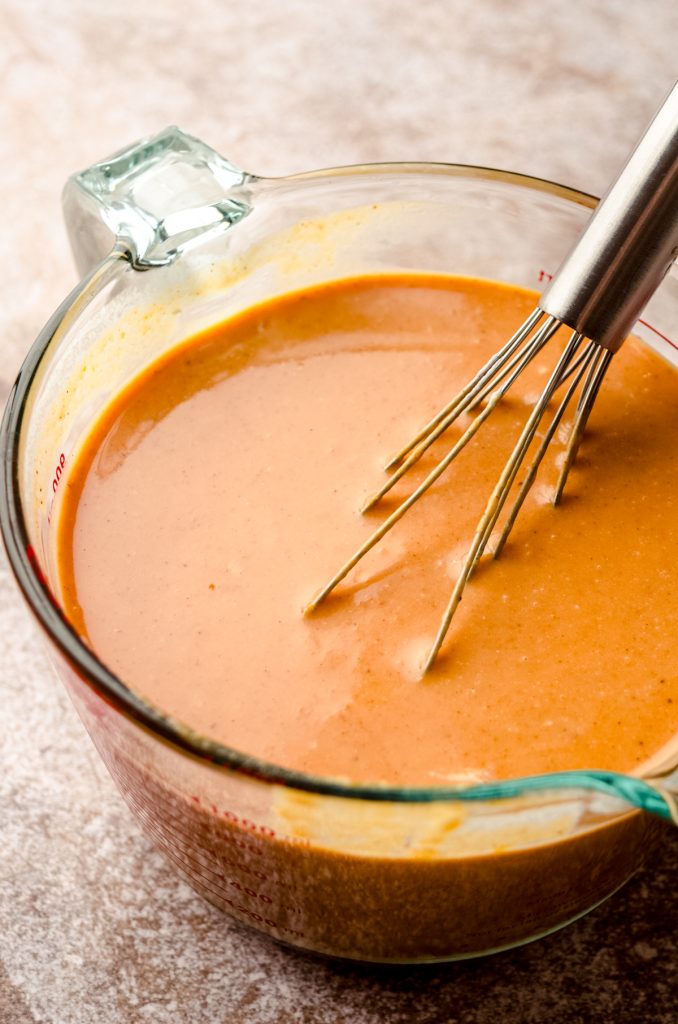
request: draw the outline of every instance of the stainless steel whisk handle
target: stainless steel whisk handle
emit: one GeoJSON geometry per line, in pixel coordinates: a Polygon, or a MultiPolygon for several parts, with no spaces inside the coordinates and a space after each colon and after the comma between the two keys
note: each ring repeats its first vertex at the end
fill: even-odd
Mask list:
{"type": "Polygon", "coordinates": [[[558,269],[539,301],[541,309],[607,349],[617,351],[678,254],[678,87],[676,83],[616,179],[595,210],[584,232],[558,269]]]}

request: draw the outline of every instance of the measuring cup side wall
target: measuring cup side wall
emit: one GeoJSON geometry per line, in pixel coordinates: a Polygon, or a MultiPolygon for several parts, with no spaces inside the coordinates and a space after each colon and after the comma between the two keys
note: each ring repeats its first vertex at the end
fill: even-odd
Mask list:
{"type": "MultiPolygon", "coordinates": [[[[2,523],[22,589],[51,639],[54,658],[81,715],[125,797],[148,831],[200,892],[227,911],[284,941],[351,959],[441,959],[497,948],[488,930],[475,938],[461,934],[479,883],[488,890],[487,921],[498,919],[485,869],[498,866],[497,855],[481,852],[510,833],[511,804],[487,800],[461,806],[431,789],[419,807],[435,808],[424,829],[415,791],[381,810],[350,787],[336,783],[333,798],[318,792],[330,782],[310,778],[283,786],[285,772],[190,734],[116,681],[69,629],[37,580],[43,572],[58,593],[58,581],[48,554],[58,504],[35,515],[42,487],[58,501],[58,484],[89,422],[114,393],[167,347],[257,301],[322,280],[369,272],[456,269],[538,289],[588,214],[590,203],[501,175],[487,179],[470,171],[452,176],[420,167],[340,172],[264,184],[249,215],[233,230],[206,239],[166,267],[139,273],[119,253],[93,291],[78,290],[41,337],[7,412],[15,434],[4,443],[5,485],[16,515],[2,523]],[[252,864],[262,856],[275,866],[276,886],[293,888],[295,901],[269,924],[265,910],[269,888],[252,886],[252,864]],[[389,947],[358,913],[362,898],[386,932],[407,890],[407,927],[413,940],[389,947]],[[329,889],[322,896],[316,880],[322,875],[351,894],[343,918],[350,937],[345,944],[320,926],[334,918],[329,889]],[[391,843],[378,853],[358,844],[366,833],[372,843],[386,815],[391,843]],[[251,842],[252,825],[266,851],[234,859],[230,853],[251,842]],[[457,871],[465,835],[474,837],[463,858],[476,863],[477,875],[457,871]],[[416,836],[419,879],[402,864],[416,836]],[[424,875],[427,906],[415,908],[415,895],[424,875]],[[461,923],[442,937],[442,911],[461,923]],[[405,820],[409,847],[393,822],[405,820]],[[34,543],[38,562],[29,560],[26,542],[34,543]],[[446,827],[458,854],[440,838],[446,827]],[[420,922],[425,920],[435,942],[427,939],[420,922]],[[346,827],[346,819],[363,822],[360,829],[346,827]]],[[[624,813],[617,802],[580,791],[567,814],[545,794],[530,794],[528,786],[521,805],[534,824],[512,832],[511,856],[501,863],[506,890],[518,894],[529,888],[535,834],[540,834],[547,873],[533,884],[540,894],[532,911],[496,941],[511,945],[558,926],[605,897],[639,866],[652,829],[645,815],[624,813]],[[558,891],[556,880],[577,898],[569,904],[558,891]],[[579,875],[566,868],[580,849],[579,875]]],[[[671,292],[660,327],[669,332],[678,304],[671,292]]]]}
{"type": "MultiPolygon", "coordinates": [[[[111,395],[163,349],[180,343],[184,337],[263,298],[333,276],[379,270],[420,268],[443,271],[453,265],[470,273],[537,285],[573,233],[577,233],[590,208],[590,196],[574,203],[559,191],[551,195],[542,182],[537,190],[496,172],[451,169],[408,166],[405,173],[396,167],[330,172],[265,184],[250,216],[230,232],[184,255],[171,266],[137,274],[125,260],[119,260],[107,287],[70,310],[68,330],[61,329],[55,354],[42,362],[40,388],[32,387],[26,437],[39,438],[22,457],[27,509],[39,505],[38,492],[55,492],[86,424],[111,395]],[[38,468],[34,452],[45,453],[38,468]],[[54,381],[52,392],[45,382],[47,375],[54,381]],[[525,236],[522,248],[515,241],[525,236]]],[[[44,543],[36,547],[52,585],[58,583],[44,543]]],[[[48,508],[41,522],[50,522],[52,509],[48,508]]]]}
{"type": "MultiPolygon", "coordinates": [[[[69,329],[60,331],[58,358],[43,361],[41,391],[32,390],[28,434],[41,439],[31,449],[44,453],[38,473],[35,458],[23,456],[27,491],[38,482],[43,492],[55,491],[85,427],[111,395],[153,358],[190,334],[264,298],[320,281],[367,271],[398,269],[444,270],[459,263],[469,273],[536,285],[548,276],[547,270],[587,216],[592,200],[572,193],[575,203],[558,189],[552,195],[543,182],[533,191],[529,182],[494,172],[466,169],[409,165],[404,173],[396,166],[330,172],[262,184],[262,190],[250,216],[233,232],[211,239],[170,266],[140,274],[126,261],[120,259],[107,287],[69,311],[69,329]],[[54,382],[52,393],[43,381],[49,364],[54,382]],[[47,406],[38,417],[35,405],[47,406]]],[[[36,546],[51,583],[59,587],[52,559],[45,557],[49,545],[36,546]]],[[[42,532],[52,519],[50,507],[42,518],[42,532]]],[[[27,494],[25,508],[41,504],[27,494]]]]}
{"type": "Polygon", "coordinates": [[[221,910],[277,940],[313,952],[360,962],[416,963],[476,956],[523,943],[560,927],[608,897],[638,869],[657,838],[659,825],[649,816],[628,813],[569,834],[568,819],[573,807],[555,808],[548,841],[531,844],[526,838],[530,826],[544,834],[543,806],[536,802],[522,818],[526,834],[495,806],[463,806],[452,801],[430,813],[431,805],[370,804],[356,797],[327,797],[269,784],[189,758],[120,715],[85,683],[65,660],[59,659],[57,667],[79,714],[122,795],[149,838],[195,890],[221,910]]]}

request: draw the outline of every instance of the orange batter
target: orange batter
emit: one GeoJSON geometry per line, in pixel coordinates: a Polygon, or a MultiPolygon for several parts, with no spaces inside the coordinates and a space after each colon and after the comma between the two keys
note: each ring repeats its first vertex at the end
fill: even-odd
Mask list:
{"type": "Polygon", "coordinates": [[[631,338],[613,360],[560,508],[547,505],[563,446],[555,440],[500,561],[484,560],[469,585],[437,665],[423,681],[419,673],[487,497],[558,351],[553,343],[450,470],[312,616],[304,619],[301,609],[460,433],[457,425],[374,512],[361,517],[358,507],[383,480],[382,466],[518,326],[536,302],[531,292],[480,280],[428,275],[382,275],[329,284],[265,303],[183,343],[130,384],[96,422],[71,468],[61,507],[58,539],[62,600],[73,623],[107,664],[147,699],[212,738],[276,763],[318,774],[413,785],[508,777],[578,767],[635,770],[678,732],[678,668],[675,648],[678,542],[678,372],[631,338]]]}

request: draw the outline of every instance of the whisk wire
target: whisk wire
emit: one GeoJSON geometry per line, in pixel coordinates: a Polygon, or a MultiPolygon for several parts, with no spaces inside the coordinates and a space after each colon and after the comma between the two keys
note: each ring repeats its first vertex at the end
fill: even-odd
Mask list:
{"type": "Polygon", "coordinates": [[[525,425],[511,456],[505,466],[481,518],[434,641],[423,667],[424,674],[429,671],[437,656],[449,629],[455,612],[461,600],[467,582],[490,537],[493,528],[504,504],[511,486],[518,472],[526,451],[537,429],[545,409],[557,386],[562,372],[566,369],[582,340],[582,334],[574,331],[538,401],[535,405],[525,425]]]}
{"type": "MultiPolygon", "coordinates": [[[[577,388],[583,384],[554,501],[559,500],[570,468],[576,456],[589,415],[613,353],[590,341],[580,353],[584,335],[574,330],[527,420],[481,517],[432,646],[423,667],[424,674],[431,668],[444,641],[468,581],[483,554],[547,408],[556,391],[569,380],[569,385],[534,456],[509,513],[494,551],[495,559],[501,553],[523,503],[533,484],[545,453],[577,388]]],[[[369,508],[401,478],[461,412],[480,401],[487,401],[457,441],[412,493],[398,506],[315,596],[305,609],[306,614],[312,612],[437,480],[466,446],[527,366],[562,325],[557,318],[549,316],[540,325],[541,311],[537,309],[507,344],[445,408],[418,434],[419,442],[408,445],[406,459],[385,485],[364,506],[369,508]]]]}
{"type": "Polygon", "coordinates": [[[439,462],[424,480],[408,498],[404,500],[338,571],[335,575],[315,596],[305,609],[305,614],[312,612],[348,574],[354,567],[385,535],[405,514],[426,491],[432,486],[471,439],[493,410],[501,397],[498,391],[483,410],[473,421],[462,436],[443,459],[439,462]]]}
{"type": "MultiPolygon", "coordinates": [[[[388,471],[395,467],[450,414],[458,415],[456,409],[482,381],[489,380],[497,370],[524,341],[545,315],[541,309],[537,307],[514,334],[484,365],[459,393],[428,422],[389,462],[384,469],[388,471]]],[[[549,317],[550,322],[556,318],[549,317]]]]}
{"type": "Polygon", "coordinates": [[[594,403],[614,353],[620,348],[651,294],[656,291],[677,254],[678,214],[675,199],[678,176],[678,85],[675,85],[582,233],[540,297],[539,304],[517,331],[448,404],[440,410],[388,464],[386,470],[397,470],[364,507],[369,508],[383,497],[462,413],[483,406],[449,452],[407,499],[397,508],[309,604],[307,612],[313,609],[434,483],[473,436],[527,365],[561,326],[575,328],[526,423],[479,522],[425,666],[426,673],[437,656],[471,573],[485,550],[553,394],[567,383],[567,388],[536,449],[505,521],[493,554],[498,558],[537,474],[547,448],[578,388],[579,397],[552,502],[557,505],[580,445],[594,403]],[[583,346],[584,336],[592,341],[583,346]]]}
{"type": "MultiPolygon", "coordinates": [[[[420,442],[416,445],[409,445],[407,457],[387,480],[362,506],[361,511],[366,512],[382,499],[462,413],[486,400],[498,383],[505,382],[495,398],[490,400],[490,405],[478,415],[482,417],[472,433],[464,435],[466,443],[496,405],[499,398],[503,397],[528,364],[550,339],[560,325],[550,316],[529,341],[525,342],[525,333],[517,332],[512,341],[521,336],[510,350],[506,350],[502,359],[491,360],[492,366],[491,374],[487,369],[489,362],[445,409],[450,411],[441,410],[419,434],[420,442]],[[524,342],[525,346],[521,351],[517,351],[524,342]]],[[[389,465],[396,466],[400,456],[396,456],[389,465]]],[[[534,314],[529,320],[534,320],[534,314]]]]}
{"type": "MultiPolygon", "coordinates": [[[[529,335],[528,324],[535,325],[541,318],[538,308],[528,319],[512,340],[520,337],[520,341],[514,344],[510,351],[504,345],[504,356],[490,361],[493,365],[493,374],[501,370],[501,363],[509,360],[512,368],[509,377],[491,396],[484,408],[474,418],[462,435],[445,456],[431,471],[417,488],[396,508],[314,597],[305,608],[305,614],[312,612],[348,574],[355,566],[390,530],[438,479],[473,437],[528,364],[550,339],[561,324],[554,318],[549,316],[527,342],[517,358],[515,352],[529,335]]],[[[525,429],[530,428],[534,419],[534,428],[527,442],[527,448],[540,419],[534,413],[546,405],[559,381],[558,367],[567,367],[582,337],[577,334],[577,344],[573,345],[571,340],[563,355],[525,429]]],[[[397,480],[391,477],[387,486],[371,499],[364,508],[370,507],[379,496],[383,496],[397,480]]],[[[408,459],[398,472],[397,478],[403,475],[412,463],[408,459]]],[[[438,425],[433,432],[439,431],[443,421],[437,416],[438,425]]],[[[468,387],[463,390],[468,395],[474,388],[468,387]]],[[[449,406],[455,406],[459,400],[458,396],[449,406]]],[[[511,483],[520,466],[518,461],[511,483]]],[[[417,453],[412,451],[411,458],[417,453]]]]}
{"type": "Polygon", "coordinates": [[[531,463],[528,472],[512,505],[508,516],[493,552],[494,559],[500,556],[520,510],[535,480],[542,461],[569,404],[591,363],[595,358],[597,347],[594,342],[589,342],[585,349],[562,376],[560,382],[561,386],[568,378],[570,383],[558,407],[531,463]]]}
{"type": "Polygon", "coordinates": [[[553,504],[558,506],[571,468],[576,458],[587,423],[601,385],[614,353],[611,351],[597,346],[596,359],[591,367],[578,404],[572,429],[561,472],[554,491],[553,504]]]}
{"type": "Polygon", "coordinates": [[[561,326],[554,318],[549,318],[543,326],[542,331],[548,329],[544,336],[540,333],[534,335],[533,339],[525,344],[523,351],[516,354],[497,375],[493,377],[477,395],[473,397],[465,407],[464,411],[469,412],[484,401],[489,393],[508,375],[520,361],[521,367],[518,374],[511,377],[511,385],[522,370],[561,326]],[[532,347],[534,341],[536,346],[532,347]]]}
{"type": "Polygon", "coordinates": [[[492,508],[484,527],[484,533],[471,566],[471,572],[483,553],[515,479],[520,469],[525,456],[534,438],[547,406],[560,383],[562,374],[567,367],[582,341],[582,336],[574,331],[567,345],[540,396],[533,408],[520,436],[505,466],[494,493],[496,500],[494,504],[491,497],[486,510],[492,508]]]}

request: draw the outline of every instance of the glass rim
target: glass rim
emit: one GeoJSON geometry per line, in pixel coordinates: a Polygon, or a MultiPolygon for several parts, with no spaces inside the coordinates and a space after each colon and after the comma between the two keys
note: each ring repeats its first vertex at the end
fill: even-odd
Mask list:
{"type": "MultiPolygon", "coordinates": [[[[582,769],[465,785],[429,786],[400,786],[378,782],[356,783],[341,778],[318,776],[281,766],[205,737],[142,698],[103,663],[72,628],[51,591],[31,545],[20,498],[19,459],[21,433],[33,385],[50,343],[74,308],[84,308],[119,271],[121,262],[129,265],[128,253],[117,246],[64,300],[45,325],[30,348],[7,400],[0,428],[0,527],[11,570],[34,616],[81,681],[114,708],[159,741],[200,762],[266,783],[322,795],[354,799],[408,803],[431,803],[457,801],[487,801],[521,796],[539,791],[588,788],[627,800],[630,787],[648,788],[640,779],[610,771],[582,769]]],[[[598,201],[593,195],[546,179],[505,170],[467,164],[392,162],[342,166],[260,181],[300,183],[320,178],[391,173],[428,173],[480,180],[492,180],[554,195],[592,210],[598,201]]],[[[643,793],[643,802],[650,808],[651,794],[643,793]]],[[[632,801],[639,804],[637,792],[632,801]]]]}

